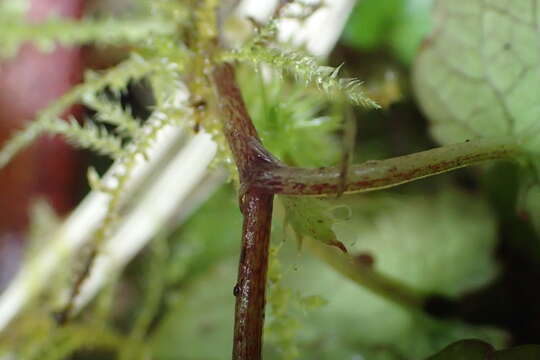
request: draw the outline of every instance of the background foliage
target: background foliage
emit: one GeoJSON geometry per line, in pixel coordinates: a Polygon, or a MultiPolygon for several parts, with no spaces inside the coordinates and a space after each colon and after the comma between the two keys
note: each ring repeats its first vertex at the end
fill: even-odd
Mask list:
{"type": "MultiPolygon", "coordinates": [[[[513,345],[538,342],[535,280],[539,274],[538,216],[540,191],[537,186],[538,100],[536,96],[538,53],[531,9],[522,1],[504,5],[492,0],[483,8],[480,1],[364,0],[355,7],[340,42],[328,61],[334,68],[320,66],[305,54],[282,43],[283,49],[267,47],[264,31],[241,48],[225,53],[223,57],[245,61],[239,68],[240,81],[248,107],[266,147],[287,164],[316,167],[339,163],[343,152],[343,125],[351,117],[357,126],[355,161],[409,153],[435,145],[488,136],[513,138],[527,152],[522,164],[495,164],[411,184],[384,193],[317,200],[277,199],[273,231],[265,346],[265,359],[425,359],[455,359],[464,354],[484,354],[513,345]],[[416,309],[371,292],[327,266],[314,241],[344,244],[353,258],[429,300],[416,309]],[[357,103],[368,103],[358,90],[364,90],[383,106],[382,110],[354,108],[332,99],[338,89],[357,103]],[[366,85],[340,82],[335,69],[343,62],[342,73],[362,77],[366,85]],[[306,212],[323,225],[306,226],[306,212]],[[484,342],[460,342],[442,350],[452,343],[470,337],[484,342]],[[276,71],[267,81],[265,73],[276,71]]],[[[59,307],[59,290],[51,286],[0,339],[0,357],[15,354],[22,358],[164,359],[207,360],[228,358],[232,336],[233,286],[237,263],[241,223],[233,184],[222,186],[182,227],[166,229],[73,324],[57,329],[51,316],[59,307]]],[[[0,154],[0,166],[44,130],[64,135],[78,145],[124,161],[127,169],[142,157],[159,128],[180,123],[191,129],[195,123],[178,121],[191,108],[177,97],[184,86],[171,80],[186,71],[199,71],[197,58],[176,32],[175,23],[189,22],[187,2],[140,2],[125,19],[95,17],[76,25],[53,20],[30,32],[14,2],[0,2],[0,19],[14,23],[0,38],[6,41],[1,56],[12,56],[22,40],[34,40],[43,51],[56,41],[67,44],[93,41],[101,45],[128,44],[137,50],[113,68],[101,73],[88,72],[85,82],[38,115],[36,123],[17,135],[0,154]],[[135,81],[152,89],[150,116],[141,120],[122,99],[135,81]],[[85,123],[59,121],[63,109],[79,101],[96,113],[85,123]],[[55,38],[59,26],[66,37],[55,38]],[[159,16],[142,16],[147,10],[159,16]]],[[[52,231],[58,224],[45,206],[33,216],[35,235],[52,231]]],[[[117,174],[112,187],[92,171],[89,176],[92,187],[120,197],[124,174],[117,174]]],[[[209,128],[220,142],[218,122],[209,122],[209,128]]],[[[204,85],[194,84],[192,90],[205,94],[204,85]]],[[[516,355],[499,353],[501,360],[516,355]]],[[[537,348],[516,349],[523,354],[537,348]]],[[[71,280],[58,277],[63,285],[71,280]]]]}

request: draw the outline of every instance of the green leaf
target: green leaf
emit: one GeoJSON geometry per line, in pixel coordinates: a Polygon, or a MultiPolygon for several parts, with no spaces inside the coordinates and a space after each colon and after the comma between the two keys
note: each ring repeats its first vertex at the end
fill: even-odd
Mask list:
{"type": "MultiPolygon", "coordinates": [[[[499,346],[504,344],[505,337],[502,332],[492,328],[473,326],[456,321],[443,321],[432,319],[388,301],[344,278],[340,274],[322,266],[320,262],[307,256],[293,256],[295,271],[288,274],[286,281],[302,293],[319,294],[327,300],[327,305],[310,314],[305,319],[299,338],[302,359],[332,360],[337,359],[354,359],[354,356],[372,360],[383,360],[423,359],[453,342],[465,338],[477,338],[499,346]]],[[[416,262],[418,271],[430,271],[422,269],[421,264],[416,262]]],[[[402,264],[410,262],[410,258],[403,257],[402,264]]],[[[403,249],[395,249],[397,253],[403,249]]]]}
{"type": "Polygon", "coordinates": [[[363,50],[371,51],[383,48],[389,49],[401,61],[406,64],[411,63],[423,37],[427,34],[430,28],[430,20],[429,13],[433,0],[388,0],[384,1],[374,0],[363,0],[358,3],[349,19],[342,38],[345,43],[363,50]]]}
{"type": "Polygon", "coordinates": [[[346,252],[345,246],[337,239],[332,227],[337,220],[332,213],[332,209],[333,205],[325,199],[321,198],[282,196],[280,198],[286,210],[287,219],[294,229],[296,233],[300,238],[306,236],[322,242],[328,245],[337,247],[346,252]]]}
{"type": "Polygon", "coordinates": [[[433,14],[435,27],[431,37],[427,39],[415,63],[414,86],[422,108],[431,120],[431,132],[440,143],[453,143],[476,137],[494,137],[511,134],[526,150],[536,154],[540,152],[540,103],[537,98],[540,88],[540,53],[537,48],[540,34],[536,25],[538,1],[520,0],[505,2],[494,0],[465,0],[445,1],[437,0],[433,14]]]}
{"type": "MultiPolygon", "coordinates": [[[[374,259],[374,266],[377,271],[421,291],[435,292],[454,297],[485,284],[497,273],[492,255],[496,239],[496,225],[488,206],[481,199],[456,191],[447,191],[434,196],[365,195],[335,199],[327,198],[321,203],[303,203],[294,221],[302,221],[306,236],[327,235],[327,225],[333,221],[332,229],[337,240],[345,243],[351,256],[368,255],[374,259]],[[304,219],[312,217],[311,211],[320,211],[315,217],[324,215],[322,229],[304,219]]],[[[300,337],[302,353],[306,359],[314,358],[321,359],[352,358],[359,354],[367,359],[423,359],[452,342],[465,338],[478,338],[500,346],[506,337],[502,332],[492,328],[470,326],[456,321],[440,321],[404,308],[375,294],[344,277],[339,273],[323,268],[320,262],[310,261],[308,256],[303,256],[301,264],[293,264],[297,271],[288,275],[287,280],[302,293],[319,294],[328,300],[328,304],[308,317],[300,337]]]]}
{"type": "Polygon", "coordinates": [[[438,142],[445,144],[459,142],[470,138],[510,136],[522,147],[530,162],[520,176],[522,196],[518,206],[528,214],[539,232],[539,192],[535,185],[540,181],[540,104],[538,96],[540,92],[540,53],[537,47],[540,33],[536,25],[538,0],[519,0],[510,2],[474,0],[442,1],[438,0],[434,12],[435,29],[417,58],[413,76],[414,87],[421,106],[431,122],[431,132],[438,142]]]}
{"type": "Polygon", "coordinates": [[[367,0],[359,3],[355,8],[349,19],[343,34],[343,38],[346,42],[364,49],[373,49],[385,44],[388,40],[388,29],[393,26],[398,16],[404,11],[404,0],[397,0],[379,1],[367,0]]]}
{"type": "Polygon", "coordinates": [[[439,353],[426,359],[429,360],[487,360],[489,355],[493,354],[494,350],[492,346],[480,340],[461,340],[448,346],[439,353]]]}
{"type": "Polygon", "coordinates": [[[492,255],[496,244],[496,226],[494,218],[487,204],[479,198],[449,189],[434,196],[400,196],[396,194],[389,196],[365,196],[351,197],[348,203],[351,207],[353,216],[348,220],[337,223],[333,227],[338,239],[348,245],[353,253],[366,253],[373,255],[375,268],[385,274],[424,291],[433,292],[453,297],[483,285],[493,279],[497,269],[492,255]]]}

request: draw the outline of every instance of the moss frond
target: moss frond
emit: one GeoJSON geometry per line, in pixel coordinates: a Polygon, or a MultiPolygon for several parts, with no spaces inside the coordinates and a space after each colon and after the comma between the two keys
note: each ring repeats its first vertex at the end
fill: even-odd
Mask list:
{"type": "Polygon", "coordinates": [[[332,67],[319,65],[318,61],[313,57],[300,52],[292,51],[282,51],[279,49],[256,43],[252,43],[236,51],[231,52],[224,56],[226,60],[237,60],[257,65],[262,63],[268,65],[277,70],[285,71],[293,75],[297,81],[302,81],[317,88],[330,96],[334,96],[342,94],[350,101],[357,105],[363,106],[367,108],[379,108],[379,106],[365,94],[362,88],[362,82],[356,79],[339,78],[340,67],[332,67]]]}
{"type": "Polygon", "coordinates": [[[122,151],[121,139],[116,136],[109,133],[105,127],[98,125],[91,121],[86,121],[81,125],[76,119],[72,118],[67,121],[60,119],[50,122],[50,125],[46,127],[48,133],[61,135],[70,142],[74,146],[92,150],[96,153],[112,157],[119,156],[122,151]]]}
{"type": "Polygon", "coordinates": [[[171,119],[171,120],[185,116],[186,105],[188,101],[188,91],[185,84],[180,79],[181,77],[180,70],[177,66],[178,62],[171,62],[159,71],[154,72],[148,75],[147,79],[151,86],[152,90],[153,99],[155,103],[155,109],[167,114],[171,119]]]}
{"type": "Polygon", "coordinates": [[[25,129],[18,132],[11,136],[9,140],[4,144],[0,151],[0,170],[11,161],[11,159],[23,149],[31,144],[37,137],[43,133],[43,124],[36,122],[31,122],[25,129]]]}
{"type": "Polygon", "coordinates": [[[132,44],[146,40],[157,35],[171,35],[175,29],[174,23],[165,21],[159,18],[150,17],[138,19],[118,19],[114,18],[73,20],[63,19],[54,17],[43,23],[37,24],[29,24],[20,17],[15,16],[9,19],[4,19],[3,30],[0,35],[0,40],[3,44],[0,50],[0,57],[9,57],[14,56],[22,45],[27,42],[31,42],[43,51],[51,51],[58,45],[68,45],[94,43],[107,45],[116,44],[132,44]]]}
{"type": "Polygon", "coordinates": [[[140,124],[138,120],[134,118],[129,108],[125,109],[118,102],[112,101],[104,95],[88,94],[83,97],[82,102],[88,107],[96,111],[95,119],[101,122],[115,126],[115,130],[119,135],[132,138],[140,128],[140,124]]]}
{"type": "Polygon", "coordinates": [[[204,0],[200,1],[195,10],[194,16],[196,20],[195,24],[196,28],[196,33],[199,39],[198,40],[202,46],[212,41],[218,36],[216,24],[217,24],[216,12],[220,2],[219,0],[204,0]]]}
{"type": "Polygon", "coordinates": [[[340,150],[339,139],[336,135],[336,131],[340,129],[343,123],[342,114],[336,111],[332,111],[329,101],[325,95],[315,90],[306,90],[303,85],[278,76],[271,76],[266,81],[260,71],[256,76],[260,81],[253,81],[254,76],[251,69],[243,69],[239,73],[240,81],[247,106],[260,135],[264,145],[278,158],[289,165],[297,166],[318,167],[330,164],[336,164],[340,158],[340,150]],[[312,149],[319,149],[316,153],[312,149]]]}
{"type": "Polygon", "coordinates": [[[297,343],[297,338],[299,330],[301,330],[301,323],[298,319],[292,312],[292,307],[298,303],[298,296],[289,288],[282,284],[283,271],[282,265],[277,256],[280,250],[281,246],[272,244],[270,248],[269,257],[269,282],[267,299],[268,309],[267,320],[265,326],[265,338],[275,345],[280,351],[282,359],[291,360],[297,359],[300,355],[297,343]]]}
{"type": "Polygon", "coordinates": [[[164,18],[168,19],[176,24],[185,24],[187,20],[191,13],[191,9],[188,1],[168,0],[139,0],[140,5],[142,5],[140,10],[140,15],[158,14],[164,18]]]}
{"type": "MultiPolygon", "coordinates": [[[[61,133],[68,130],[57,124],[57,119],[69,108],[81,100],[85,96],[94,94],[106,88],[110,88],[113,91],[119,91],[125,87],[129,80],[142,78],[150,72],[155,70],[154,66],[156,65],[154,61],[148,61],[139,56],[135,55],[112,69],[99,75],[92,72],[88,72],[84,83],[76,86],[63,96],[40,112],[36,119],[9,139],[0,150],[0,169],[2,169],[16,154],[29,145],[39,136],[46,132],[57,133],[61,133]]],[[[75,140],[76,136],[74,134],[71,140],[75,140]]],[[[83,142],[82,146],[86,146],[83,142]]],[[[95,135],[88,135],[92,137],[95,135]]]]}
{"type": "Polygon", "coordinates": [[[96,189],[107,189],[111,197],[109,201],[107,212],[103,222],[94,235],[95,243],[99,244],[107,238],[114,224],[121,206],[121,201],[125,186],[133,171],[138,162],[143,161],[147,156],[147,152],[154,143],[160,131],[167,126],[173,125],[177,120],[168,116],[160,110],[156,110],[146,122],[134,135],[133,140],[123,148],[121,155],[116,157],[119,166],[116,167],[117,171],[111,174],[112,178],[108,180],[108,184],[103,184],[96,189]]]}
{"type": "MultiPolygon", "coordinates": [[[[91,181],[96,191],[105,191],[110,196],[104,218],[100,225],[95,231],[92,237],[92,241],[90,245],[92,250],[83,261],[83,266],[82,271],[78,274],[66,306],[63,312],[63,316],[69,317],[75,300],[83,283],[90,274],[91,269],[98,254],[98,250],[105,240],[110,237],[115,228],[126,193],[126,186],[137,164],[147,158],[147,151],[155,142],[160,131],[169,126],[175,125],[178,119],[170,116],[161,109],[156,109],[145,123],[136,133],[133,139],[123,150],[121,156],[116,156],[116,162],[115,171],[111,172],[105,183],[96,177],[94,173],[90,173],[91,177],[91,181]]],[[[178,111],[174,115],[178,115],[178,111]]]]}

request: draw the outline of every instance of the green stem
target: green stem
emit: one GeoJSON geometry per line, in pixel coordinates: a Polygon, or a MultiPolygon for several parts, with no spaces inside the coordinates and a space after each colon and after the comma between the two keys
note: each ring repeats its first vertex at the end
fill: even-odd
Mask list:
{"type": "MultiPolygon", "coordinates": [[[[371,160],[361,164],[354,165],[350,167],[344,189],[345,193],[364,192],[388,188],[416,180],[492,160],[516,160],[521,154],[519,146],[514,140],[504,139],[480,139],[457,144],[449,145],[425,151],[383,160],[371,160]]],[[[298,168],[279,165],[259,173],[254,186],[264,191],[275,194],[292,195],[327,195],[339,193],[343,189],[342,172],[341,166],[312,169],[298,168]]]]}
{"type": "Polygon", "coordinates": [[[27,360],[39,359],[42,360],[57,360],[64,359],[80,348],[119,349],[129,346],[137,346],[140,344],[131,344],[127,342],[125,338],[106,328],[96,327],[85,327],[72,324],[60,329],[57,329],[48,336],[39,345],[31,347],[29,353],[23,353],[20,358],[27,360]]]}
{"type": "Polygon", "coordinates": [[[315,254],[319,259],[327,264],[340,274],[365,288],[382,297],[407,309],[421,309],[427,298],[428,294],[412,288],[375,270],[372,265],[366,264],[356,260],[348,254],[334,247],[325,245],[321,242],[308,237],[304,237],[303,242],[307,248],[315,254]]]}

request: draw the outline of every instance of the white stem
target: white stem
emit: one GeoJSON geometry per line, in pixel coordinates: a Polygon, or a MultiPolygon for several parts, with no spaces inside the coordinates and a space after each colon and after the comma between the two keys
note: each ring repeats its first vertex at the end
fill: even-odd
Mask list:
{"type": "MultiPolygon", "coordinates": [[[[341,34],[350,13],[357,0],[323,0],[321,8],[317,10],[314,14],[304,21],[300,21],[295,19],[281,19],[278,24],[279,36],[280,40],[286,42],[290,42],[295,45],[300,46],[305,45],[306,50],[315,56],[323,58],[328,56],[341,34]]],[[[279,1],[275,0],[261,1],[244,0],[237,9],[237,15],[241,17],[250,17],[262,22],[266,21],[271,16],[279,1]]],[[[302,0],[306,4],[316,4],[321,3],[321,0],[302,0]]]]}
{"type": "MultiPolygon", "coordinates": [[[[281,19],[279,25],[279,38],[283,41],[289,41],[293,44],[299,46],[305,45],[306,50],[315,56],[323,58],[328,56],[341,34],[347,19],[355,3],[355,0],[325,0],[321,8],[306,20],[302,22],[291,19],[281,19]]],[[[303,0],[304,3],[318,4],[319,0],[303,0]]]]}
{"type": "MultiPolygon", "coordinates": [[[[9,322],[15,317],[20,310],[49,284],[50,277],[62,266],[69,262],[65,261],[90,240],[90,236],[103,220],[108,201],[108,195],[92,190],[50,238],[50,244],[43,247],[43,251],[27,264],[23,264],[20,271],[0,297],[0,330],[4,329],[9,322]]],[[[171,146],[183,136],[181,128],[166,127],[158,134],[155,144],[148,152],[149,162],[138,162],[126,186],[126,193],[132,193],[143,181],[171,146]]],[[[112,173],[116,172],[121,165],[114,163],[103,179],[105,184],[112,173]]]]}
{"type": "Polygon", "coordinates": [[[147,190],[144,195],[128,215],[123,218],[122,225],[103,247],[89,276],[84,282],[80,293],[75,302],[75,310],[79,310],[98,292],[102,285],[106,283],[112,273],[124,267],[131,258],[135,256],[160,229],[174,213],[175,210],[193,190],[204,176],[207,168],[215,155],[217,146],[208,134],[200,133],[189,141],[176,157],[166,165],[158,178],[147,190]]]}

